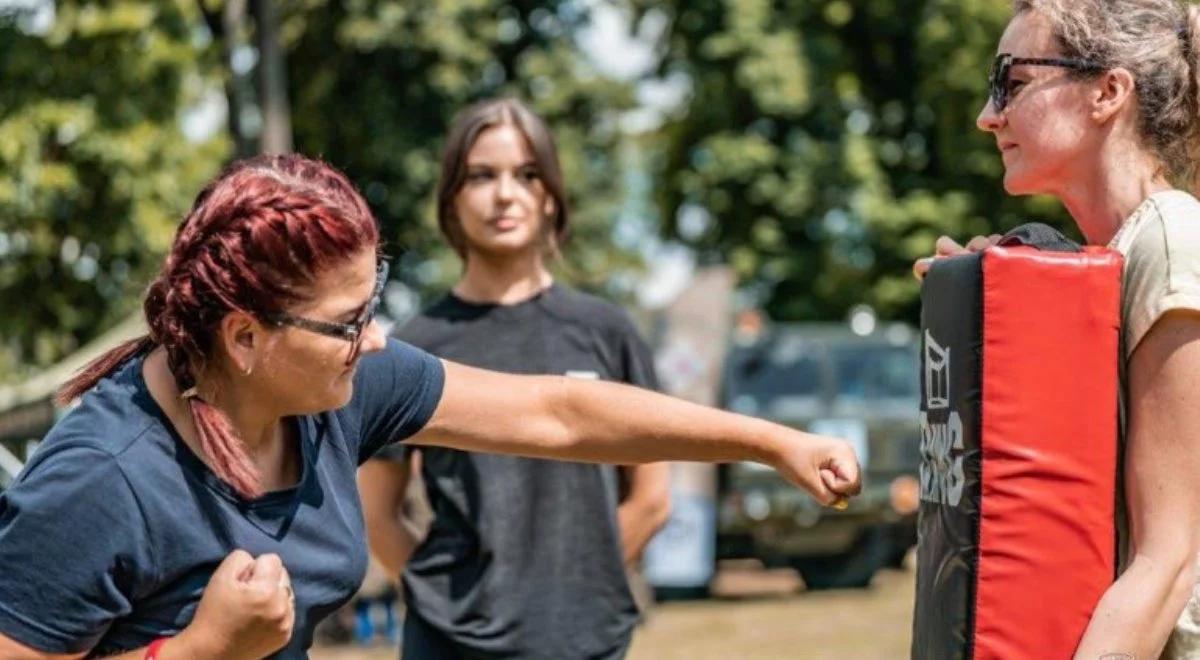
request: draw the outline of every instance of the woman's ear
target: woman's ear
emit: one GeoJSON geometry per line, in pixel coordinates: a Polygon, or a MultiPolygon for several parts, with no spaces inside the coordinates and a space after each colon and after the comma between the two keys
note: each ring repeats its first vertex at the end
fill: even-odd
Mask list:
{"type": "Polygon", "coordinates": [[[229,359],[231,368],[242,374],[249,374],[253,369],[260,356],[259,354],[265,343],[265,329],[258,319],[251,315],[241,311],[230,311],[222,320],[219,326],[219,342],[229,359]]]}
{"type": "Polygon", "coordinates": [[[1130,103],[1134,96],[1135,90],[1135,81],[1133,75],[1126,69],[1118,67],[1104,71],[1097,80],[1091,99],[1092,110],[1091,115],[1096,122],[1102,124],[1107,122],[1115,116],[1130,103]]]}
{"type": "Polygon", "coordinates": [[[545,218],[549,219],[554,217],[557,212],[557,204],[554,198],[548,195],[543,206],[543,214],[545,218]]]}

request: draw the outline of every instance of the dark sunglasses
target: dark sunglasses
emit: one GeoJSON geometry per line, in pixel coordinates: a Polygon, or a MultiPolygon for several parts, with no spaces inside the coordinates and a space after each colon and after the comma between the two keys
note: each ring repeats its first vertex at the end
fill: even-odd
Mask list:
{"type": "Polygon", "coordinates": [[[996,112],[1000,113],[1004,111],[1011,99],[1010,73],[1013,65],[1047,66],[1064,68],[1077,71],[1094,73],[1102,71],[1104,67],[1097,63],[1089,60],[1066,58],[1017,58],[1008,53],[1000,53],[995,59],[989,74],[990,97],[996,112]]]}
{"type": "Polygon", "coordinates": [[[354,322],[347,324],[309,319],[282,312],[263,314],[263,320],[279,325],[288,325],[320,334],[345,340],[351,343],[351,350],[345,365],[351,365],[359,354],[367,326],[373,321],[380,304],[382,291],[387,281],[389,266],[388,261],[380,260],[376,273],[376,282],[371,296],[357,316],[354,322]]]}

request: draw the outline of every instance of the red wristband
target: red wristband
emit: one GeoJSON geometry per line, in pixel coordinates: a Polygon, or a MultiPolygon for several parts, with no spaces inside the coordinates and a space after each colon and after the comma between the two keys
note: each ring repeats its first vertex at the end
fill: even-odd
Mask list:
{"type": "Polygon", "coordinates": [[[143,660],[159,660],[158,655],[164,645],[171,638],[167,637],[163,637],[155,640],[148,646],[143,660]]]}

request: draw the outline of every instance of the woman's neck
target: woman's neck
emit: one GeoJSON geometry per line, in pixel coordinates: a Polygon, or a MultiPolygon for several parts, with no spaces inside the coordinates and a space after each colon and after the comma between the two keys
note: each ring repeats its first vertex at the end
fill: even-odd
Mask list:
{"type": "Polygon", "coordinates": [[[1094,245],[1108,245],[1127,218],[1152,194],[1172,188],[1156,162],[1137,148],[1123,149],[1112,148],[1101,154],[1098,167],[1093,168],[1091,175],[1056,193],[1084,235],[1088,243],[1094,245]]]}
{"type": "Polygon", "coordinates": [[[463,275],[453,289],[454,294],[464,300],[472,302],[502,304],[516,304],[530,299],[553,284],[553,277],[545,267],[541,252],[518,258],[501,258],[469,253],[463,275]]]}
{"type": "MultiPolygon", "coordinates": [[[[265,490],[272,490],[293,485],[298,477],[298,455],[288,426],[263,402],[235,382],[217,382],[218,378],[210,374],[198,383],[196,389],[199,397],[225,414],[244,445],[248,456],[258,469],[265,490]]],[[[207,462],[190,410],[168,367],[165,350],[159,347],[146,357],[143,371],[150,393],[192,451],[207,462]]]]}

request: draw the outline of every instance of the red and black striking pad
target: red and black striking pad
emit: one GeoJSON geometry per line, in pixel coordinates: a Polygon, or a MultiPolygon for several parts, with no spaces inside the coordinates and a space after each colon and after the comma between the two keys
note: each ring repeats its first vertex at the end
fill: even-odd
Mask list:
{"type": "Polygon", "coordinates": [[[981,253],[937,260],[925,280],[922,291],[921,505],[919,515],[917,591],[912,652],[913,659],[1071,658],[1098,601],[1115,576],[1115,490],[1117,471],[1119,323],[1122,260],[1118,253],[1098,248],[1056,251],[1065,248],[1026,228],[1024,235],[981,253]]]}

